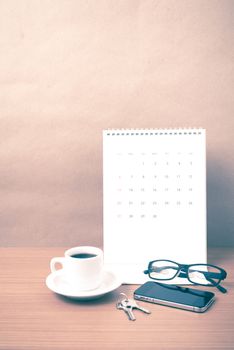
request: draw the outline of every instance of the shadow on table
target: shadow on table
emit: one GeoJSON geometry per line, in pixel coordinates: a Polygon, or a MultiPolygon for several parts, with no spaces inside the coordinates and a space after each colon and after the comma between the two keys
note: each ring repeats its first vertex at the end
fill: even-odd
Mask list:
{"type": "Polygon", "coordinates": [[[123,293],[126,292],[126,285],[122,285],[116,290],[112,292],[106,294],[100,297],[98,297],[90,299],[83,299],[85,300],[79,299],[75,299],[68,297],[63,296],[56,294],[56,297],[66,303],[71,304],[84,305],[85,307],[94,306],[92,305],[112,304],[114,303],[115,304],[119,298],[120,293],[123,292],[123,293]]]}

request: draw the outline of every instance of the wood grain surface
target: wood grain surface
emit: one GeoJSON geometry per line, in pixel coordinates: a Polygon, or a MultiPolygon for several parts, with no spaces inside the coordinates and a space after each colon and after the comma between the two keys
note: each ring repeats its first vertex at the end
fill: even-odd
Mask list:
{"type": "Polygon", "coordinates": [[[234,300],[233,296],[234,284],[233,272],[234,266],[234,249],[209,249],[209,262],[219,265],[226,269],[228,273],[228,278],[223,284],[228,290],[228,294],[223,294],[213,288],[209,288],[216,293],[216,302],[208,311],[202,314],[146,303],[140,303],[150,309],[152,313],[147,315],[135,310],[136,321],[132,322],[128,320],[124,312],[117,310],[115,306],[119,293],[123,292],[130,296],[137,287],[136,285],[123,285],[117,290],[95,301],[81,302],[73,301],[55,294],[46,287],[45,280],[49,272],[49,262],[52,256],[62,256],[65,249],[61,248],[0,248],[0,350],[8,350],[79,349],[220,349],[234,349],[234,300]]]}

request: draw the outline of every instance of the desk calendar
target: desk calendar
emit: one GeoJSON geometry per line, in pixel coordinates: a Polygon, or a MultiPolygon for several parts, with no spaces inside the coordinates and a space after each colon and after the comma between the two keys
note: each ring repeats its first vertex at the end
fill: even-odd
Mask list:
{"type": "Polygon", "coordinates": [[[159,259],[169,259],[187,264],[207,262],[206,233],[206,145],[204,129],[166,129],[150,130],[103,130],[103,199],[104,253],[105,263],[108,268],[120,275],[124,283],[143,283],[146,279],[142,271],[147,268],[149,261],[159,259]]]}

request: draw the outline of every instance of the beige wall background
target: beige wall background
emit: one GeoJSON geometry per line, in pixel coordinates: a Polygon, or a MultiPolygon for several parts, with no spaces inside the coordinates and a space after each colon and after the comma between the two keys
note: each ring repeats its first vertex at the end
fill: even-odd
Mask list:
{"type": "Polygon", "coordinates": [[[207,131],[208,241],[210,245],[234,245],[234,217],[233,213],[234,197],[234,132],[233,114],[234,110],[234,0],[228,0],[123,0],[69,0],[21,0],[0,0],[0,208],[0,246],[7,246],[68,246],[80,244],[102,245],[102,130],[106,128],[131,128],[204,127],[207,131]]]}

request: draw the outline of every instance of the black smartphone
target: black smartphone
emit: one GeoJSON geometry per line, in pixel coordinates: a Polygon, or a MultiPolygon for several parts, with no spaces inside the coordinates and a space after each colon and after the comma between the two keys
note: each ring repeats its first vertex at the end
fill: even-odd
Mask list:
{"type": "Polygon", "coordinates": [[[207,291],[198,290],[190,288],[173,285],[162,284],[160,283],[149,281],[140,286],[134,293],[134,297],[135,299],[163,305],[187,310],[201,313],[207,310],[215,300],[215,294],[211,292],[207,291]]]}

